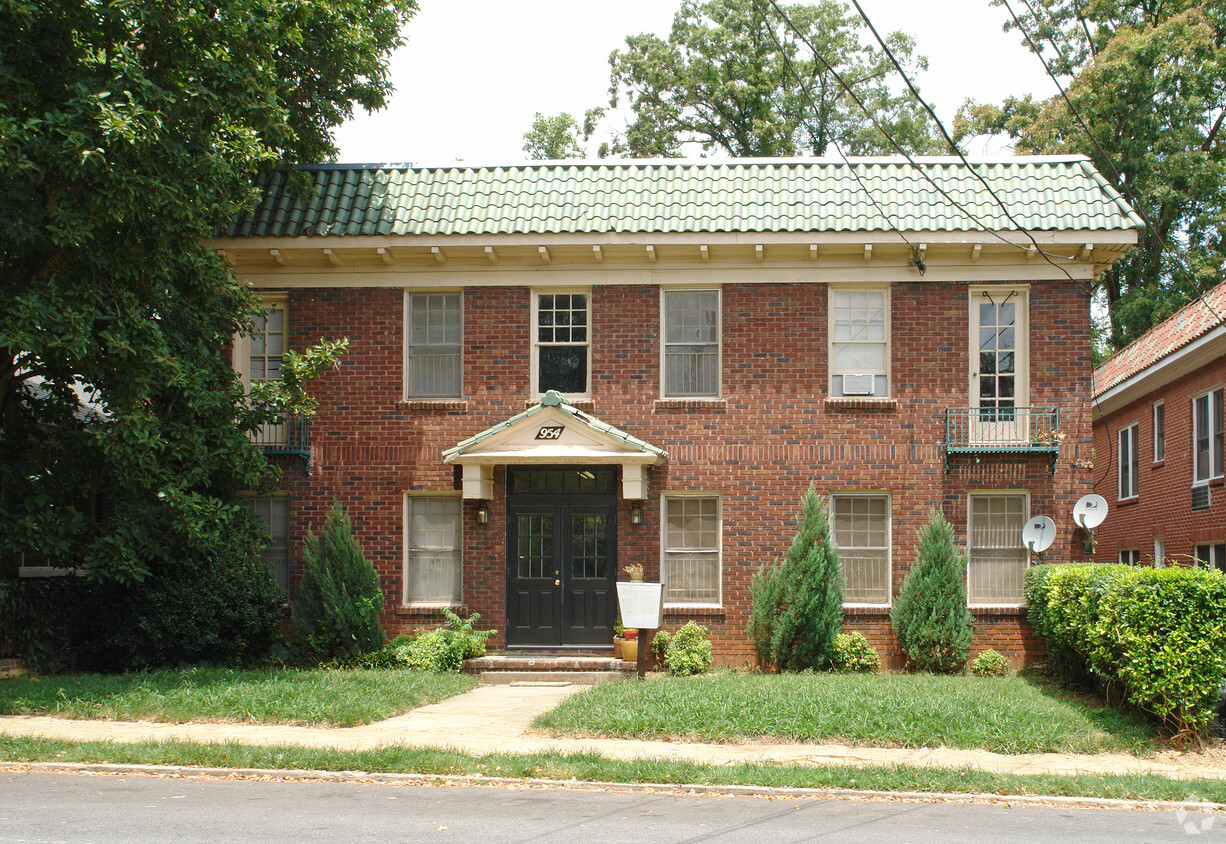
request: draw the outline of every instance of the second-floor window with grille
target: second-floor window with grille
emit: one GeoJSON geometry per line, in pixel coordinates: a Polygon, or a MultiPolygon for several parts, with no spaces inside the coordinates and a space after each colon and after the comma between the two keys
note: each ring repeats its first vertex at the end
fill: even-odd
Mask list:
{"type": "Polygon", "coordinates": [[[832,396],[888,396],[889,328],[889,295],[887,290],[836,290],[831,293],[830,314],[830,371],[832,396]]]}
{"type": "Polygon", "coordinates": [[[407,397],[424,399],[441,398],[459,398],[462,394],[462,297],[459,292],[447,293],[415,293],[408,296],[407,365],[407,397]]]}
{"type": "Polygon", "coordinates": [[[664,321],[664,397],[712,397],[720,395],[720,303],[718,290],[681,290],[665,292],[663,301],[664,321]]]}
{"type": "Polygon", "coordinates": [[[556,390],[568,396],[586,396],[589,390],[590,330],[589,297],[586,293],[552,293],[536,295],[536,340],[535,344],[536,370],[536,393],[542,394],[550,390],[556,390]]]}

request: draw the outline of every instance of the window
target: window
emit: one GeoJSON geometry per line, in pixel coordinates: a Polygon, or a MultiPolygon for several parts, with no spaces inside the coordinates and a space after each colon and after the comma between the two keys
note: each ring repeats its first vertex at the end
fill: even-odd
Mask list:
{"type": "Polygon", "coordinates": [[[458,398],[462,396],[462,293],[417,293],[408,295],[407,338],[407,397],[421,399],[444,398],[458,398]]]}
{"type": "Polygon", "coordinates": [[[1118,497],[1121,500],[1138,497],[1138,468],[1139,464],[1138,449],[1138,425],[1134,423],[1121,429],[1118,433],[1119,463],[1118,478],[1119,482],[1118,497]]]}
{"type": "Polygon", "coordinates": [[[1210,480],[1223,477],[1223,388],[1218,389],[1193,398],[1194,483],[1206,483],[1210,480]]]}
{"type": "MultiPolygon", "coordinates": [[[[1015,288],[979,288],[972,291],[970,297],[971,384],[970,391],[971,404],[980,409],[979,419],[991,422],[1015,420],[1015,408],[1029,404],[1028,369],[1028,290],[1015,288]]],[[[1026,431],[1018,431],[1018,437],[1024,439],[1026,431]]]]}
{"type": "Polygon", "coordinates": [[[1124,565],[1136,566],[1140,564],[1140,553],[1139,549],[1125,549],[1118,552],[1118,560],[1119,564],[1124,565]]]}
{"type": "Polygon", "coordinates": [[[666,495],[664,499],[663,575],[665,603],[671,605],[719,605],[721,598],[721,530],[720,499],[716,496],[666,495]]]}
{"type": "Polygon", "coordinates": [[[246,367],[245,376],[248,383],[281,380],[282,355],[286,352],[287,318],[287,310],[285,301],[271,302],[271,310],[256,317],[254,321],[254,329],[247,342],[246,367]]]}
{"type": "Polygon", "coordinates": [[[836,495],[832,496],[833,526],[833,538],[838,547],[845,577],[844,600],[847,604],[887,605],[890,601],[891,586],[890,545],[890,501],[887,495],[836,495]]]}
{"type": "Polygon", "coordinates": [[[262,520],[270,533],[271,541],[264,551],[264,558],[272,572],[278,586],[288,592],[289,582],[288,540],[289,536],[288,524],[289,500],[287,496],[279,496],[252,496],[245,500],[255,516],[262,520]]]}
{"type": "Polygon", "coordinates": [[[1163,537],[1155,536],[1153,539],[1153,550],[1154,566],[1161,567],[1165,565],[1165,542],[1163,537]]]}
{"type": "Polygon", "coordinates": [[[1162,462],[1165,458],[1165,409],[1164,402],[1159,401],[1153,405],[1153,430],[1154,434],[1153,449],[1153,463],[1162,462]]]}
{"type": "Polygon", "coordinates": [[[997,605],[1020,604],[1023,600],[1022,586],[1029,555],[1022,541],[1022,533],[1027,517],[1027,498],[1025,494],[970,494],[969,501],[969,532],[968,588],[969,602],[973,605],[997,605]]]}
{"type": "Polygon", "coordinates": [[[589,297],[586,293],[536,294],[534,345],[536,380],[536,391],[539,395],[551,390],[556,390],[568,396],[587,396],[589,388],[589,344],[590,340],[589,297]]]}
{"type": "Polygon", "coordinates": [[[713,290],[683,290],[663,292],[664,328],[664,396],[669,397],[697,397],[718,396],[720,388],[720,292],[713,290]]]}
{"type": "Polygon", "coordinates": [[[1220,543],[1202,543],[1194,545],[1194,554],[1198,565],[1210,568],[1226,571],[1226,544],[1220,543]]]}
{"type": "Polygon", "coordinates": [[[832,396],[888,396],[889,344],[889,290],[842,290],[836,289],[831,292],[830,315],[830,343],[829,354],[832,396]]]}
{"type": "Polygon", "coordinates": [[[462,499],[454,496],[427,497],[423,496],[406,496],[405,591],[404,600],[406,604],[455,605],[461,602],[461,527],[462,499]]]}

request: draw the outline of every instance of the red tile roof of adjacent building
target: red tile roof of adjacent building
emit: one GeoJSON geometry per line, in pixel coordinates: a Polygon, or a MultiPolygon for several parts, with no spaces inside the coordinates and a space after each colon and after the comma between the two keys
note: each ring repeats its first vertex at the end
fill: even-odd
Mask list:
{"type": "Polygon", "coordinates": [[[1094,385],[1096,398],[1187,345],[1219,325],[1226,316],[1226,281],[1190,303],[1128,346],[1101,364],[1094,372],[1094,385]]]}

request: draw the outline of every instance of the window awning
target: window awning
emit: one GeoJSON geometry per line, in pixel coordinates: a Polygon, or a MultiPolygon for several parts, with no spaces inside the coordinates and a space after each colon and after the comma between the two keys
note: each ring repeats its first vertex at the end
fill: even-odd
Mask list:
{"type": "Polygon", "coordinates": [[[646,468],[663,462],[667,456],[666,452],[578,409],[561,393],[549,391],[532,407],[461,442],[443,453],[444,462],[463,467],[463,498],[487,500],[493,497],[493,467],[497,465],[622,465],[622,497],[626,499],[645,499],[647,495],[646,468]]]}

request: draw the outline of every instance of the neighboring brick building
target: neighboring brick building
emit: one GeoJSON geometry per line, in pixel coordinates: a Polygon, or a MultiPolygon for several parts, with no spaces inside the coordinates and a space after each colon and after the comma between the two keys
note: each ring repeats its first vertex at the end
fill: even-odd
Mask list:
{"type": "Polygon", "coordinates": [[[327,337],[348,336],[351,351],[318,385],[320,408],[300,446],[274,435],[273,445],[310,459],[284,458],[283,494],[255,502],[271,523],[290,586],[300,571],[302,535],[318,527],[333,497],[343,502],[388,594],[383,621],[390,634],[439,623],[439,606],[462,606],[499,631],[494,647],[608,647],[616,615],[613,585],[621,566],[636,561],[667,585],[666,627],[694,619],[709,628],[719,662],[736,665],[753,661],[746,633],[751,575],[786,552],[809,483],[829,502],[847,576],[847,627],[863,631],[893,665],[899,664],[886,613],[913,561],[917,533],[938,506],[970,547],[969,587],[977,621],[974,651],[994,646],[1020,665],[1038,647],[1025,622],[1020,583],[1028,559],[1019,534],[1030,514],[1051,514],[1060,531],[1047,559],[1071,559],[1081,551],[1071,504],[1092,488],[1089,284],[1136,241],[1139,220],[1082,158],[1018,158],[977,168],[1009,208],[1008,216],[975,176],[956,159],[853,161],[628,162],[427,169],[326,166],[307,169],[318,194],[306,204],[297,203],[280,175],[265,186],[264,202],[214,244],[277,309],[259,336],[238,342],[235,359],[248,377],[275,376],[276,354],[327,337]]]}
{"type": "Polygon", "coordinates": [[[1137,564],[1200,563],[1226,570],[1226,490],[1223,486],[1223,388],[1226,380],[1226,283],[1204,294],[1101,365],[1095,372],[1095,490],[1107,500],[1110,510],[1106,520],[1095,532],[1097,559],[1137,564]]]}

